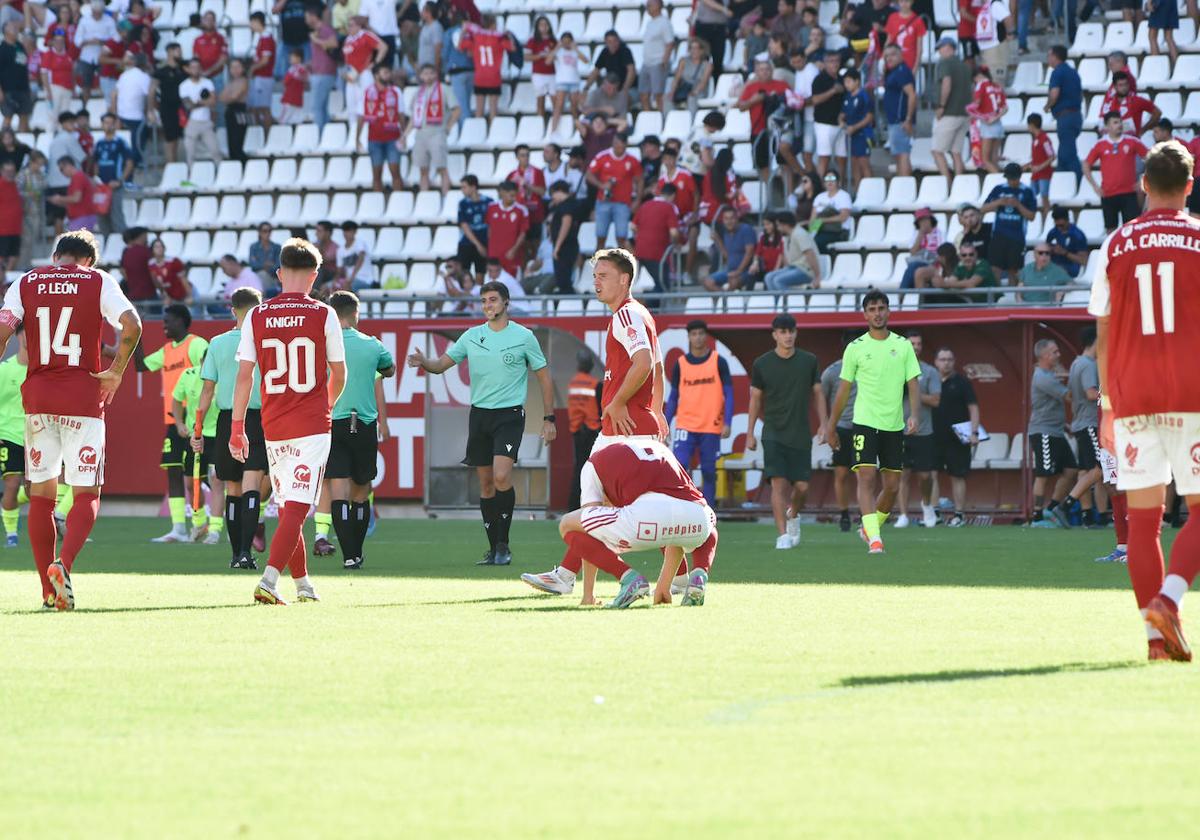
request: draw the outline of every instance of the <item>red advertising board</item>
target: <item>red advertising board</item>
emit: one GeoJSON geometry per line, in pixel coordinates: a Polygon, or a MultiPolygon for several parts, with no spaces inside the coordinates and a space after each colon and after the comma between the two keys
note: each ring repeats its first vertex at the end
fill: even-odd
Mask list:
{"type": "MultiPolygon", "coordinates": [[[[1063,366],[1068,366],[1078,348],[1078,329],[1090,319],[1082,309],[986,309],[978,310],[924,310],[894,313],[892,326],[898,330],[919,327],[923,335],[925,360],[931,360],[942,345],[954,349],[961,369],[974,383],[987,429],[1012,434],[1023,431],[1027,420],[1033,342],[1042,337],[1057,338],[1063,350],[1063,366]]],[[[435,351],[477,321],[461,319],[363,320],[360,329],[379,338],[398,361],[398,373],[384,384],[391,439],[381,445],[382,467],[375,493],[385,499],[423,499],[424,490],[425,401],[427,390],[438,403],[469,405],[469,373],[457,368],[441,376],[429,376],[402,363],[413,348],[428,352],[431,337],[435,351]]],[[[158,464],[162,436],[160,375],[130,372],[108,415],[109,450],[106,492],[119,495],[155,495],[165,487],[158,464]]],[[[755,357],[773,348],[770,330],[771,313],[754,314],[713,314],[703,316],[718,342],[718,350],[727,355],[735,380],[734,437],[725,444],[726,451],[742,451],[749,392],[748,373],[755,357]]],[[[840,354],[842,331],[864,326],[858,312],[824,313],[798,314],[799,346],[816,354],[822,369],[840,354]]],[[[568,333],[603,357],[606,317],[521,318],[523,324],[568,333]]],[[[657,318],[668,369],[687,343],[684,325],[696,315],[679,313],[657,318]]],[[[149,353],[163,343],[161,323],[146,322],[143,342],[149,353]]],[[[208,338],[231,327],[228,321],[194,322],[193,331],[208,338]]],[[[565,382],[555,382],[559,395],[565,394],[565,382]]],[[[813,487],[819,503],[822,487],[813,487]]]]}

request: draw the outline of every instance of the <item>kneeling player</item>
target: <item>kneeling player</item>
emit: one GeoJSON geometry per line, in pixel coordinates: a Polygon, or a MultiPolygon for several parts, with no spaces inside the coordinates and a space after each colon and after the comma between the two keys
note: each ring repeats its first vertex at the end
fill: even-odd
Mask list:
{"type": "Polygon", "coordinates": [[[70,574],[75,558],[87,540],[98,513],[105,460],[104,406],[112,401],[141,333],[141,321],[112,275],[92,268],[100,256],[95,238],[86,230],[67,233],[57,240],[51,266],[34,269],[8,287],[0,313],[0,349],[28,316],[36,321],[36,328],[26,331],[30,363],[22,392],[26,416],[24,437],[28,454],[26,468],[30,483],[29,539],[42,584],[43,607],[62,611],[75,608],[70,574]],[[53,514],[59,476],[65,469],[65,480],[76,490],[61,551],[56,558],[57,538],[53,514]],[[107,369],[102,368],[101,337],[104,319],[120,332],[114,359],[107,369]]]}
{"type": "Polygon", "coordinates": [[[316,247],[302,239],[291,238],[282,246],[278,276],[284,292],[253,309],[245,319],[237,355],[239,366],[236,383],[229,448],[235,459],[245,462],[249,449],[245,426],[255,364],[261,372],[262,421],[275,497],[279,505],[279,520],[270,547],[268,565],[253,595],[259,603],[285,605],[277,590],[279,571],[289,566],[300,601],[320,600],[307,576],[306,552],[301,529],[311,506],[316,503],[330,449],[331,401],[336,401],[345,384],[345,359],[341,328],[331,307],[308,297],[322,260],[316,247]]]}
{"type": "Polygon", "coordinates": [[[584,561],[615,576],[622,588],[610,607],[623,609],[650,592],[647,579],[624,563],[617,554],[637,550],[666,549],[664,566],[656,592],[656,601],[670,601],[669,576],[683,551],[691,552],[694,568],[683,594],[682,606],[703,605],[706,586],[718,539],[713,512],[686,472],[663,444],[655,441],[616,441],[593,454],[581,473],[581,497],[586,501],[582,509],[566,515],[560,522],[560,533],[568,548],[561,566],[540,575],[523,574],[521,579],[534,588],[554,594],[569,594],[584,561]]]}

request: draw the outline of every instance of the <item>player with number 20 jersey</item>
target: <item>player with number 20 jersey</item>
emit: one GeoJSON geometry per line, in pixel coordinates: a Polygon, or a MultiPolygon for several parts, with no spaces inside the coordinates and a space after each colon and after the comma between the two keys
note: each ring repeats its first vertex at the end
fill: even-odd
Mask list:
{"type": "Polygon", "coordinates": [[[1184,208],[1193,184],[1193,156],[1175,140],[1156,145],[1146,158],[1143,183],[1147,196],[1147,212],[1113,232],[1103,245],[1092,287],[1089,312],[1098,318],[1098,360],[1100,364],[1103,417],[1101,440],[1117,458],[1117,487],[1126,493],[1128,508],[1128,566],[1135,594],[1146,624],[1151,659],[1191,660],[1191,652],[1182,634],[1178,613],[1183,596],[1200,568],[1200,390],[1194,357],[1200,344],[1200,221],[1189,216],[1184,208]],[[1174,479],[1179,494],[1186,495],[1191,515],[1172,547],[1169,575],[1165,576],[1160,536],[1165,488],[1174,479]]]}
{"type": "Polygon", "coordinates": [[[284,292],[253,309],[245,320],[238,350],[239,370],[235,393],[230,445],[233,456],[244,461],[247,444],[244,425],[254,367],[261,371],[262,424],[275,496],[280,506],[279,523],[271,544],[267,569],[254,594],[256,602],[285,605],[276,588],[279,572],[288,565],[301,601],[319,600],[307,577],[305,548],[301,528],[311,506],[318,500],[324,467],[330,451],[331,408],[345,384],[345,355],[341,327],[332,308],[308,296],[322,260],[315,246],[302,239],[290,239],[281,250],[279,276],[284,292]]]}

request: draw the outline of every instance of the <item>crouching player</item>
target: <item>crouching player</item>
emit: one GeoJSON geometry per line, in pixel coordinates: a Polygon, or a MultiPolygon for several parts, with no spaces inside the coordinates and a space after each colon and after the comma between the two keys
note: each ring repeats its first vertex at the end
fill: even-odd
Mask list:
{"type": "Polygon", "coordinates": [[[279,507],[279,519],[270,547],[268,565],[253,595],[259,603],[285,605],[277,590],[279,571],[289,566],[300,602],[320,600],[307,576],[306,552],[301,530],[311,506],[316,503],[322,483],[322,475],[330,450],[331,406],[342,393],[346,377],[345,357],[341,326],[332,307],[308,297],[321,264],[320,252],[310,242],[293,237],[282,246],[278,276],[284,293],[254,308],[244,320],[237,356],[239,365],[235,389],[229,448],[234,458],[245,463],[249,452],[246,421],[255,365],[261,373],[261,417],[274,493],[279,507]]]}
{"type": "MultiPolygon", "coordinates": [[[[651,440],[615,441],[592,455],[581,473],[582,508],[566,515],[560,522],[560,533],[568,547],[561,566],[545,574],[523,574],[521,579],[534,588],[554,594],[569,594],[584,562],[610,573],[620,581],[620,591],[609,608],[625,608],[650,592],[648,580],[621,560],[619,553],[664,548],[664,565],[655,594],[655,602],[669,602],[671,575],[685,552],[691,552],[694,568],[685,587],[681,604],[685,606],[703,606],[708,577],[718,540],[714,513],[685,471],[664,444],[651,440]]],[[[584,603],[592,603],[590,586],[585,583],[584,603]]]]}

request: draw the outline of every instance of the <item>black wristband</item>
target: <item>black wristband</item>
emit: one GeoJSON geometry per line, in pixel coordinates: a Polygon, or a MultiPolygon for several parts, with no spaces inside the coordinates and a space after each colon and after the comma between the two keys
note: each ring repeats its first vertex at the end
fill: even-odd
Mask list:
{"type": "Polygon", "coordinates": [[[552,414],[544,415],[544,421],[554,423],[556,422],[556,415],[552,414]]]}

